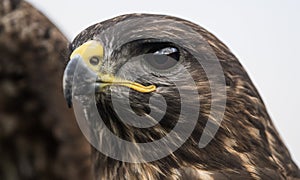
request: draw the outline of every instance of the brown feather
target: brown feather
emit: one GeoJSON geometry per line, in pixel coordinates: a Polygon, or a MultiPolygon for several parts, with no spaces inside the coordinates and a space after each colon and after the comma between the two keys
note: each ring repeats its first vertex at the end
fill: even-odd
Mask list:
{"type": "MultiPolygon", "coordinates": [[[[156,18],[156,23],[171,20],[182,23],[198,32],[200,36],[204,37],[218,58],[224,71],[226,80],[227,100],[225,115],[220,128],[214,138],[207,147],[202,149],[198,148],[197,144],[204,125],[209,117],[209,113],[211,102],[209,86],[204,70],[195,64],[189,69],[197,83],[200,95],[201,104],[199,120],[194,131],[188,141],[174,153],[162,159],[153,162],[136,164],[117,161],[106,156],[94,149],[92,158],[94,165],[94,172],[97,179],[279,179],[300,178],[300,172],[290,155],[273,124],[268,114],[264,104],[259,94],[250,79],[247,73],[238,60],[231,52],[220,40],[203,28],[193,23],[177,18],[168,16],[144,14],[130,14],[117,17],[94,25],[88,28],[78,35],[73,42],[71,47],[71,51],[88,40],[95,38],[97,34],[118,23],[130,19],[148,17],[152,17],[156,18]]],[[[112,113],[105,116],[106,118],[106,125],[110,126],[112,131],[126,139],[130,140],[135,139],[132,134],[138,134],[137,137],[149,137],[151,133],[147,135],[146,130],[142,132],[114,123],[117,118],[112,117],[112,113]]],[[[162,27],[151,22],[144,24],[144,30],[152,31],[154,36],[162,27]]],[[[102,111],[109,107],[109,100],[99,106],[102,111]]],[[[173,29],[169,27],[171,33],[180,32],[180,29],[173,29]]],[[[179,37],[184,34],[174,34],[179,37]]],[[[154,134],[160,132],[155,130],[154,134]]],[[[168,26],[167,22],[164,27],[168,26]]]]}
{"type": "Polygon", "coordinates": [[[68,41],[65,37],[43,14],[26,2],[19,0],[0,0],[0,160],[0,180],[23,179],[90,179],[90,149],[89,145],[82,135],[80,131],[73,115],[73,111],[66,106],[62,92],[61,79],[65,61],[65,54],[67,50],[68,41]]]}

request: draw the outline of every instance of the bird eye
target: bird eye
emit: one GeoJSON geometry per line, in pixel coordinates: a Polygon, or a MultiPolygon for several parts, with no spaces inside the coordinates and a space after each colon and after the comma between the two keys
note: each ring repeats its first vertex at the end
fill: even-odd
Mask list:
{"type": "Polygon", "coordinates": [[[99,64],[100,60],[99,57],[94,56],[89,59],[90,64],[95,66],[99,64]]]}
{"type": "Polygon", "coordinates": [[[167,47],[156,51],[152,54],[146,54],[144,59],[147,63],[147,64],[151,66],[152,70],[153,68],[156,70],[165,70],[173,67],[178,63],[180,55],[178,49],[174,47],[167,47]]]}

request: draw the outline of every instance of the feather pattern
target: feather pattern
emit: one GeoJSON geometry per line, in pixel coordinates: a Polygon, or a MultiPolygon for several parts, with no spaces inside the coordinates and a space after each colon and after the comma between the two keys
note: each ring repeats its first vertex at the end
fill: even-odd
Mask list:
{"type": "MultiPolygon", "coordinates": [[[[196,83],[201,104],[199,117],[195,128],[188,140],[178,149],[166,157],[152,162],[144,163],[128,163],[112,159],[93,149],[92,157],[96,179],[300,179],[300,172],[297,166],[293,161],[289,152],[273,124],[268,114],[264,103],[245,70],[229,49],[215,36],[203,28],[189,21],[169,16],[145,14],[127,14],[91,26],[79,34],[72,43],[70,47],[70,53],[78,46],[91,39],[101,39],[107,49],[107,57],[109,72],[115,72],[120,64],[125,63],[126,59],[140,53],[142,49],[139,43],[148,44],[147,40],[141,38],[141,42],[131,42],[125,45],[117,42],[122,35],[113,32],[113,37],[100,34],[115,25],[129,20],[147,17],[151,17],[155,21],[145,23],[141,29],[125,29],[129,26],[124,26],[124,36],[137,37],[142,32],[147,32],[157,39],[162,38],[186,38],[188,46],[181,49],[184,65],[193,77],[196,83]],[[172,21],[181,23],[191,28],[204,38],[219,60],[225,74],[227,100],[224,118],[216,135],[206,148],[198,148],[198,143],[205,124],[210,117],[210,108],[212,101],[210,86],[203,68],[195,63],[195,59],[184,49],[191,49],[195,51],[204,53],[208,51],[204,46],[194,46],[192,37],[180,27],[173,27],[172,21]],[[165,36],[160,36],[160,31],[166,31],[165,36]]],[[[158,89],[158,93],[163,94],[170,107],[161,123],[154,127],[147,129],[139,129],[131,127],[121,122],[112,107],[110,93],[98,94],[97,105],[100,113],[107,127],[116,135],[131,142],[148,142],[165,136],[174,126],[178,117],[178,95],[172,83],[162,77],[158,76],[154,79],[143,78],[143,83],[154,83],[162,85],[158,89]]],[[[147,95],[132,92],[131,97],[132,107],[138,113],[144,114],[147,110],[147,103],[142,100],[148,99],[147,95]]],[[[110,146],[109,142],[101,140],[105,136],[99,127],[97,131],[100,146],[110,146]]],[[[111,93],[118,93],[122,96],[120,88],[109,88],[111,93]]],[[[178,81],[182,81],[179,70],[177,77],[178,81]]],[[[190,90],[188,84],[185,89],[190,90]]],[[[223,100],[217,98],[217,102],[223,100]]],[[[114,150],[113,144],[110,149],[114,150]]],[[[130,72],[125,77],[130,76],[130,72]]]]}

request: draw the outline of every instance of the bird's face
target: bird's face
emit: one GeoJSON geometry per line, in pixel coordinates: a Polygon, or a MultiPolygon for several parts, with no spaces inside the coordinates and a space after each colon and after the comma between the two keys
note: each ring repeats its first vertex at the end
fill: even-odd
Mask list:
{"type": "MultiPolygon", "coordinates": [[[[112,106],[111,101],[111,96],[114,95],[116,101],[122,101],[130,98],[130,108],[121,103],[124,110],[131,108],[137,115],[142,116],[144,115],[151,116],[159,110],[165,111],[167,107],[160,107],[159,102],[156,106],[157,111],[153,110],[152,115],[150,113],[149,98],[154,95],[162,95],[167,101],[166,103],[171,107],[172,115],[177,114],[180,107],[179,96],[174,80],[181,82],[186,80],[182,69],[189,64],[184,60],[187,54],[181,47],[173,43],[154,39],[139,39],[126,43],[115,49],[110,49],[98,38],[93,40],[88,40],[78,47],[71,53],[69,62],[65,70],[64,77],[64,94],[69,106],[72,106],[72,96],[74,96],[73,88],[77,89],[76,94],[83,94],[94,93],[97,100],[98,108],[105,109],[112,106]],[[127,91],[130,95],[126,96],[127,91]],[[76,82],[74,86],[74,77],[76,82]]],[[[157,118],[156,122],[161,120],[157,118]]],[[[109,117],[112,115],[110,111],[109,117]]]]}
{"type": "MultiPolygon", "coordinates": [[[[70,60],[66,68],[64,76],[64,93],[69,106],[72,104],[71,95],[72,97],[72,83],[74,76],[74,72],[79,63],[86,67],[86,70],[90,72],[92,77],[96,77],[96,81],[92,83],[94,83],[96,89],[96,93],[104,92],[104,88],[111,86],[123,86],[134,90],[141,93],[148,93],[152,92],[156,90],[156,86],[152,84],[145,86],[139,83],[122,78],[117,76],[112,72],[118,72],[118,67],[113,66],[114,62],[110,67],[103,67],[108,60],[104,58],[104,47],[99,41],[91,40],[86,42],[79,47],[74,50],[70,56],[70,60]]],[[[157,67],[163,69],[163,66],[172,66],[176,64],[176,60],[169,58],[168,59],[168,55],[176,54],[177,52],[175,48],[170,48],[166,51],[159,52],[155,52],[157,57],[155,61],[151,61],[151,64],[149,64],[157,67]]],[[[130,75],[130,71],[134,71],[134,69],[126,69],[125,74],[130,75]]],[[[147,58],[144,58],[144,62],[150,62],[147,58]]],[[[128,79],[132,78],[127,76],[128,79]]],[[[106,57],[107,58],[111,57],[106,57]]]]}
{"type": "MultiPolygon", "coordinates": [[[[180,70],[179,66],[182,62],[183,58],[178,47],[168,42],[161,42],[154,40],[144,40],[144,39],[128,43],[116,50],[107,50],[113,52],[108,56],[104,56],[105,52],[104,48],[101,42],[96,40],[90,40],[84,43],[73,51],[71,54],[69,62],[65,70],[64,77],[64,94],[69,106],[72,104],[72,89],[75,71],[78,66],[82,66],[90,76],[96,78],[94,82],[91,82],[91,79],[87,78],[81,80],[93,83],[97,94],[104,93],[114,87],[126,87],[140,94],[146,94],[154,92],[163,86],[165,87],[173,85],[168,81],[161,81],[166,77],[171,75],[176,76],[180,70]]],[[[121,91],[123,89],[117,89],[121,91]]]]}
{"type": "MultiPolygon", "coordinates": [[[[185,74],[183,68],[190,68],[189,64],[191,60],[190,55],[181,47],[175,43],[156,39],[139,39],[125,43],[115,49],[111,49],[99,39],[89,40],[78,47],[71,53],[69,62],[65,70],[64,79],[64,93],[69,106],[72,104],[72,96],[82,94],[95,93],[95,98],[99,113],[105,121],[113,121],[108,124],[117,122],[119,126],[123,120],[122,116],[130,117],[131,120],[138,121],[136,117],[143,117],[143,122],[138,122],[140,125],[134,122],[130,124],[136,127],[158,129],[163,127],[166,132],[172,129],[178,120],[181,106],[180,97],[178,86],[189,91],[193,89],[188,82],[185,74]],[[119,106],[122,115],[115,113],[116,106],[119,106]],[[129,104],[124,103],[128,98],[129,104]],[[131,109],[134,113],[130,113],[131,109]],[[163,97],[163,102],[160,97],[163,97]],[[116,102],[113,105],[112,101],[116,102]]],[[[140,142],[146,142],[163,137],[163,134],[155,133],[140,142]]],[[[196,102],[198,97],[191,97],[188,101],[196,102]]],[[[145,129],[140,129],[136,128],[135,130],[145,134],[145,129]]]]}
{"type": "MultiPolygon", "coordinates": [[[[216,92],[211,94],[209,83],[209,79],[223,85],[219,79],[218,66],[215,56],[203,37],[188,24],[183,24],[179,21],[172,19],[166,19],[162,16],[141,17],[137,16],[131,19],[115,21],[111,24],[104,22],[87,29],[77,36],[71,45],[70,59],[64,73],[64,94],[69,106],[79,101],[82,105],[80,109],[94,132],[98,148],[107,147],[104,153],[117,159],[133,162],[151,161],[165,156],[180,147],[191,135],[197,124],[197,133],[192,141],[195,143],[201,136],[201,132],[204,128],[213,105],[211,105],[211,97],[218,97],[224,87],[212,87],[216,92]],[[136,155],[126,155],[119,157],[115,154],[110,154],[111,150],[119,153],[118,148],[123,147],[123,140],[118,147],[119,141],[114,141],[111,132],[120,138],[135,143],[127,146],[127,153],[136,155]],[[148,142],[154,142],[165,148],[152,157],[143,156],[143,160],[135,156],[141,152],[156,151],[158,146],[150,147],[136,144],[143,143],[148,144],[148,142]],[[93,113],[89,109],[95,104],[97,113],[93,113]],[[99,123],[101,118],[105,125],[99,123]],[[131,159],[125,159],[128,157],[135,157],[131,159]],[[138,146],[135,150],[131,148],[138,146]],[[107,127],[111,131],[106,131],[107,127]]],[[[221,102],[213,101],[219,106],[217,110],[222,114],[221,102]]],[[[213,135],[212,129],[216,129],[217,125],[208,130],[206,134],[213,135]]],[[[210,141],[206,140],[205,145],[210,141]]],[[[119,150],[124,152],[124,148],[119,150]]]]}

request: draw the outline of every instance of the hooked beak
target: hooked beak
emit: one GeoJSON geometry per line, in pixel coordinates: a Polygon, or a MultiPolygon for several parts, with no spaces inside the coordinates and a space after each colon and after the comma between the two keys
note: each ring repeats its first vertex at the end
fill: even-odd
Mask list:
{"type": "MultiPolygon", "coordinates": [[[[91,85],[96,91],[102,91],[104,87],[109,86],[124,86],[132,89],[139,92],[144,93],[148,93],[152,92],[156,90],[156,86],[154,85],[145,86],[141,84],[116,77],[110,74],[104,74],[98,71],[98,69],[92,66],[87,62],[89,62],[88,58],[95,57],[95,54],[101,56],[103,53],[102,47],[100,43],[96,41],[92,40],[85,43],[76,49],[74,51],[70,56],[70,60],[65,69],[63,79],[63,88],[64,96],[67,102],[68,107],[72,107],[72,102],[73,90],[74,86],[77,87],[74,83],[80,83],[84,82],[85,86],[82,87],[92,87],[90,86],[86,86],[87,83],[91,85]]],[[[92,89],[83,89],[79,92],[85,93],[92,89]]]]}
{"type": "Polygon", "coordinates": [[[64,96],[67,102],[68,107],[71,108],[72,106],[72,86],[74,78],[74,71],[76,70],[77,62],[78,64],[78,59],[76,58],[72,59],[71,59],[67,65],[64,71],[63,80],[63,90],[64,96]]]}

